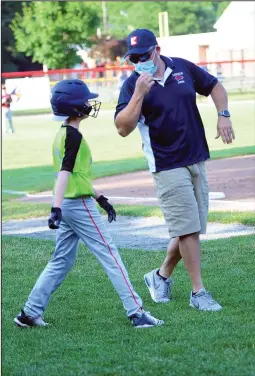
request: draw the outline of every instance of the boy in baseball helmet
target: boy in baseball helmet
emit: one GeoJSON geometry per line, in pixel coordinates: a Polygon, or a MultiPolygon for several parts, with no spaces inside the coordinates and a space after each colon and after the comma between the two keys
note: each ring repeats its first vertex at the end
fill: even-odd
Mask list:
{"type": "Polygon", "coordinates": [[[96,205],[96,201],[107,212],[109,223],[116,219],[116,212],[106,197],[94,190],[90,177],[91,155],[89,146],[79,131],[80,122],[89,116],[97,117],[101,103],[95,99],[99,95],[90,92],[86,84],[80,80],[64,80],[57,83],[52,90],[51,103],[55,121],[60,119],[63,123],[56,135],[53,145],[53,159],[56,176],[54,187],[54,197],[48,224],[50,229],[56,229],[56,246],[54,255],[47,265],[38,279],[27,300],[24,307],[14,320],[19,327],[43,326],[47,325],[42,316],[48,304],[51,295],[63,281],[75,262],[79,240],[82,240],[95,256],[101,264],[111,281],[122,302],[128,317],[134,327],[150,327],[164,324],[163,320],[158,320],[143,309],[141,299],[132,286],[128,274],[117,249],[106,229],[96,205]]]}

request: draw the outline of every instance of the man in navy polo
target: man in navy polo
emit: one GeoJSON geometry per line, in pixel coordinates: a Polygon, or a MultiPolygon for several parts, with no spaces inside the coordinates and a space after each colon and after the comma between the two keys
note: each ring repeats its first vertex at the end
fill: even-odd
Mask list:
{"type": "Polygon", "coordinates": [[[200,245],[199,234],[206,234],[209,196],[209,189],[206,176],[205,161],[210,157],[203,124],[196,103],[196,93],[206,96],[211,95],[218,113],[217,134],[216,138],[221,137],[224,143],[230,144],[235,137],[230,118],[227,95],[223,86],[216,78],[196,65],[184,59],[178,58],[171,58],[160,55],[160,50],[155,35],[147,29],[137,29],[127,37],[128,51],[124,57],[135,65],[135,71],[124,83],[121,90],[115,116],[115,124],[119,134],[123,137],[127,136],[138,126],[143,142],[143,149],[155,182],[157,194],[164,217],[169,229],[170,241],[167,251],[166,258],[161,267],[145,274],[144,279],[152,298],[156,302],[168,302],[172,287],[172,280],[171,275],[176,265],[182,258],[192,281],[192,290],[190,296],[190,306],[199,310],[218,311],[223,307],[214,300],[209,292],[205,289],[201,276],[200,245]]]}

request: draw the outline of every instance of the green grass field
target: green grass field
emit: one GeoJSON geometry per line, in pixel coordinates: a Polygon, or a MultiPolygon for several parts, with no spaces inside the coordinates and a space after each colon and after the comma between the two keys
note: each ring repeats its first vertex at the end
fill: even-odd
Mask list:
{"type": "Polygon", "coordinates": [[[45,314],[45,319],[51,323],[51,327],[36,329],[19,329],[13,324],[13,319],[23,305],[35,281],[51,256],[54,248],[54,242],[3,236],[2,275],[2,369],[3,375],[7,376],[81,376],[85,375],[96,376],[150,376],[207,376],[211,375],[224,376],[251,376],[255,374],[255,344],[254,340],[255,324],[254,312],[255,308],[254,294],[255,288],[253,254],[254,238],[248,236],[202,243],[202,270],[207,287],[222,304],[224,308],[221,312],[198,312],[188,307],[190,288],[190,282],[182,263],[177,268],[174,274],[175,283],[173,293],[173,301],[168,304],[158,305],[152,302],[142,278],[143,274],[156,267],[164,260],[165,252],[149,252],[121,250],[122,257],[129,270],[131,280],[144,302],[144,306],[155,315],[165,320],[165,326],[161,327],[141,330],[132,328],[127,320],[121,303],[111,284],[93,255],[81,244],[76,264],[61,287],[54,293],[45,314]]]}
{"type": "MultiPolygon", "coordinates": [[[[75,265],[64,283],[53,295],[44,318],[52,324],[49,328],[22,330],[15,327],[13,319],[23,305],[36,279],[52,255],[55,242],[26,238],[2,236],[2,373],[7,376],[134,376],[214,376],[255,376],[254,308],[255,270],[251,258],[253,254],[254,236],[245,236],[202,243],[202,268],[207,287],[224,306],[223,311],[218,313],[196,312],[188,307],[190,281],[181,262],[174,274],[175,283],[172,303],[165,305],[158,305],[152,302],[142,279],[144,273],[160,265],[166,252],[149,252],[124,249],[120,251],[129,271],[132,282],[143,299],[145,308],[166,321],[165,327],[140,330],[133,329],[126,318],[122,305],[102,269],[88,250],[82,245],[75,265]]],[[[3,141],[2,162],[2,188],[7,190],[37,192],[52,189],[53,177],[51,154],[51,145],[59,124],[53,122],[46,116],[31,116],[14,118],[17,133],[5,137],[3,141]]],[[[94,161],[93,168],[93,178],[133,171],[148,169],[141,150],[141,142],[138,130],[123,140],[118,134],[113,123],[113,111],[103,111],[98,119],[90,119],[80,128],[91,147],[94,161]]],[[[230,106],[237,139],[231,146],[224,145],[220,140],[215,140],[217,115],[213,107],[201,104],[201,112],[205,125],[212,158],[222,158],[236,155],[255,154],[254,105],[243,102],[230,106]]],[[[2,221],[45,216],[49,215],[49,204],[23,203],[15,199],[21,196],[4,193],[2,199],[2,221]]],[[[209,221],[255,225],[254,213],[222,213],[214,212],[209,214],[209,221]]],[[[160,208],[116,205],[117,215],[144,216],[161,216],[160,208]]]]}

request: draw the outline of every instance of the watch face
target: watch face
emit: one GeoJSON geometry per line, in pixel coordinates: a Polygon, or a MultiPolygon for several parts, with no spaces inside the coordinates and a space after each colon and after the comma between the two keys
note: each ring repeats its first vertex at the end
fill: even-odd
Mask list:
{"type": "Polygon", "coordinates": [[[228,110],[224,110],[223,112],[223,116],[230,117],[230,114],[228,110]]]}

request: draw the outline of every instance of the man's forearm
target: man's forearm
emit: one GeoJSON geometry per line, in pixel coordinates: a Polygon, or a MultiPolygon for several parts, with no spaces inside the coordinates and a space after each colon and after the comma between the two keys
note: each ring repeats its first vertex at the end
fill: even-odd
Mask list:
{"type": "Polygon", "coordinates": [[[115,120],[115,124],[119,134],[123,137],[125,137],[128,135],[136,128],[137,124],[141,111],[142,104],[143,102],[144,96],[138,93],[134,92],[134,93],[129,103],[117,116],[115,120]]]}
{"type": "Polygon", "coordinates": [[[61,208],[62,203],[66,189],[70,172],[68,171],[60,171],[58,175],[58,176],[55,189],[54,200],[54,205],[52,206],[61,208]]]}
{"type": "Polygon", "coordinates": [[[226,90],[220,82],[218,82],[213,89],[211,93],[211,96],[214,103],[218,112],[222,111],[223,110],[228,109],[228,98],[226,90]]]}

